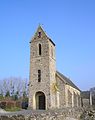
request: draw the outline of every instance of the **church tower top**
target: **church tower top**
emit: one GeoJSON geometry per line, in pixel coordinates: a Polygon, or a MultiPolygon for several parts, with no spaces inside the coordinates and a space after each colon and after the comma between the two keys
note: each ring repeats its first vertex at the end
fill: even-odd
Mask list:
{"type": "Polygon", "coordinates": [[[55,47],[55,43],[48,37],[46,33],[41,26],[40,24],[37,29],[37,30],[32,38],[33,39],[29,42],[32,43],[30,42],[37,40],[42,39],[46,40],[45,39],[49,40],[55,47]]]}

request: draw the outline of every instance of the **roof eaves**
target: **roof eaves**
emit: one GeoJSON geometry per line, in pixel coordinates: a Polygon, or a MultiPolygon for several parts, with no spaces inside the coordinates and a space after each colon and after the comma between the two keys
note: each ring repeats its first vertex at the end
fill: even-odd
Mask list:
{"type": "Polygon", "coordinates": [[[57,73],[61,76],[62,80],[64,80],[67,82],[64,82],[71,86],[75,88],[80,91],[81,91],[72,81],[61,73],[57,71],[57,73]]]}

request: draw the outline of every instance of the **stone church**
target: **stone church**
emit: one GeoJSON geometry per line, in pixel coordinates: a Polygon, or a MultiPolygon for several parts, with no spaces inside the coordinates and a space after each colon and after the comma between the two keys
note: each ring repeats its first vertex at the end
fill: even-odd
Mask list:
{"type": "Polygon", "coordinates": [[[56,70],[55,45],[53,41],[48,37],[44,31],[41,26],[39,26],[34,36],[30,42],[30,72],[29,91],[29,108],[36,110],[38,109],[43,110],[54,109],[68,107],[79,107],[81,104],[80,89],[68,78],[58,71],[56,70]]]}

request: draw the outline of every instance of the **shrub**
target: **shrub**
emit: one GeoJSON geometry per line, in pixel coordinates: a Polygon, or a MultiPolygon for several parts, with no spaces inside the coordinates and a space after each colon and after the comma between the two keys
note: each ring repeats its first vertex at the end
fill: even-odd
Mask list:
{"type": "Polygon", "coordinates": [[[6,102],[1,102],[0,105],[1,108],[4,109],[6,108],[6,102]]]}

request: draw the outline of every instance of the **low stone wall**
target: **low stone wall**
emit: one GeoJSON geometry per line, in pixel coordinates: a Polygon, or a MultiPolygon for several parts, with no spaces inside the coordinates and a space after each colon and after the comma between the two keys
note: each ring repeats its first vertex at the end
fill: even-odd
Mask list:
{"type": "Polygon", "coordinates": [[[84,110],[80,117],[80,120],[95,120],[95,110],[93,108],[89,107],[85,109],[84,107],[84,110]]]}
{"type": "Polygon", "coordinates": [[[43,110],[39,111],[26,110],[22,111],[13,113],[0,114],[0,120],[80,120],[80,116],[82,113],[82,108],[71,108],[73,109],[67,108],[65,108],[63,109],[54,110],[42,111],[43,110]]]}

